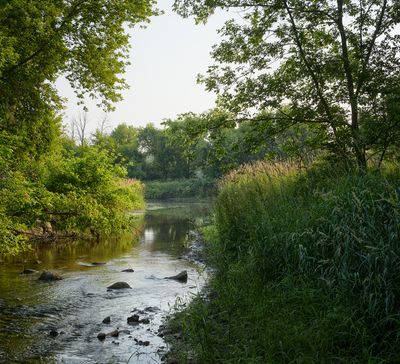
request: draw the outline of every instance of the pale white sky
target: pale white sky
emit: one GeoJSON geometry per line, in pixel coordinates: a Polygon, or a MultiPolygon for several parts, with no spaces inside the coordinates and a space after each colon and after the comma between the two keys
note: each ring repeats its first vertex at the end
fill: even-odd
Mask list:
{"type": "MultiPolygon", "coordinates": [[[[213,15],[205,25],[195,25],[194,19],[184,19],[171,11],[173,0],[159,0],[159,8],[165,11],[164,15],[152,18],[146,29],[136,28],[130,31],[132,48],[130,54],[130,64],[124,77],[131,88],[123,92],[123,101],[116,104],[116,111],[108,115],[109,121],[109,131],[121,123],[137,126],[143,126],[150,122],[158,126],[163,119],[174,118],[179,114],[190,111],[198,113],[208,110],[214,106],[215,94],[205,92],[204,86],[196,83],[197,74],[204,73],[212,62],[210,55],[212,45],[219,43],[220,38],[216,30],[220,28],[227,19],[238,14],[229,14],[222,12],[213,15]]],[[[73,92],[65,79],[59,79],[57,85],[61,96],[68,98],[64,115],[64,124],[68,125],[73,117],[77,116],[82,109],[78,104],[73,92]]],[[[87,102],[88,109],[89,132],[93,132],[99,124],[100,120],[104,117],[104,112],[96,106],[96,101],[87,102]]],[[[395,31],[400,32],[400,26],[395,31]]]]}
{"type": "MultiPolygon", "coordinates": [[[[190,111],[197,112],[202,112],[214,107],[215,95],[205,91],[204,86],[196,84],[196,77],[198,73],[204,73],[212,61],[209,55],[212,45],[218,43],[219,37],[216,30],[221,27],[228,17],[227,13],[220,13],[213,16],[206,25],[195,25],[194,19],[184,19],[171,11],[173,0],[160,0],[158,7],[165,11],[164,15],[152,18],[146,29],[137,28],[130,30],[132,47],[131,52],[131,63],[124,77],[131,88],[123,92],[123,101],[116,104],[116,111],[109,115],[111,129],[123,122],[136,126],[143,126],[150,122],[159,125],[164,118],[174,118],[179,114],[190,111]]],[[[61,96],[68,98],[64,115],[64,124],[69,124],[71,118],[78,115],[82,108],[77,105],[73,92],[65,79],[58,79],[57,86],[61,96]]],[[[96,102],[88,102],[89,131],[93,132],[104,115],[103,111],[96,107],[96,102]]]]}

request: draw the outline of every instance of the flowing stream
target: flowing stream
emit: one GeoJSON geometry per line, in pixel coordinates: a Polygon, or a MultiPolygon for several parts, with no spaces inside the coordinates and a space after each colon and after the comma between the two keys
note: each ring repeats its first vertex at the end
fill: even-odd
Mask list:
{"type": "Polygon", "coordinates": [[[35,248],[32,253],[0,263],[0,363],[161,363],[161,353],[167,348],[162,338],[158,336],[158,329],[166,315],[175,305],[186,302],[201,289],[205,279],[205,273],[201,266],[184,258],[190,244],[190,231],[195,224],[208,217],[209,204],[201,202],[192,203],[166,202],[149,204],[145,212],[135,215],[137,221],[134,233],[121,239],[111,239],[99,242],[77,242],[46,244],[35,248]],[[39,273],[21,275],[20,271],[27,268],[43,271],[47,269],[59,273],[64,279],[49,283],[38,281],[39,273]],[[163,278],[174,275],[184,270],[188,271],[188,282],[184,283],[163,278]],[[127,282],[133,289],[107,291],[107,286],[120,281],[127,282]],[[149,322],[132,325],[127,323],[127,318],[135,314],[149,322]],[[103,342],[96,337],[100,333],[109,333],[117,329],[119,333],[118,337],[107,336],[103,342]],[[106,324],[101,321],[109,315],[111,323],[106,324]],[[135,272],[121,272],[130,268],[135,272]]]}

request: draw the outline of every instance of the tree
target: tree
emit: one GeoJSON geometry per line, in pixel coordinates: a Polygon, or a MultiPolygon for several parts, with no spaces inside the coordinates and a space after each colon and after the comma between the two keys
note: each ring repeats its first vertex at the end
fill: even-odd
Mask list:
{"type": "Polygon", "coordinates": [[[207,177],[214,178],[218,178],[228,171],[244,163],[265,158],[269,151],[270,143],[266,143],[264,137],[260,132],[259,126],[249,122],[243,122],[237,128],[231,114],[216,109],[200,114],[188,113],[180,115],[176,120],[165,120],[163,123],[166,128],[165,132],[170,141],[170,144],[175,146],[181,150],[181,154],[185,156],[189,159],[191,173],[198,173],[207,177]]]}
{"type": "Polygon", "coordinates": [[[126,67],[129,47],[126,25],[132,26],[147,21],[154,12],[154,0],[41,0],[34,1],[15,0],[2,0],[0,4],[0,131],[20,135],[21,140],[16,149],[34,158],[47,150],[60,123],[57,113],[62,104],[53,83],[61,75],[65,75],[81,100],[86,95],[93,97],[99,97],[105,109],[112,109],[112,103],[121,99],[120,92],[126,85],[121,75],[126,67]]]}
{"type": "Polygon", "coordinates": [[[149,124],[145,127],[140,129],[138,136],[139,150],[143,157],[143,163],[142,168],[144,172],[143,178],[148,179],[160,179],[162,180],[174,178],[186,178],[190,177],[190,166],[189,161],[184,154],[183,146],[175,143],[173,139],[170,138],[170,134],[163,130],[155,128],[153,124],[149,124]]]}
{"type": "Polygon", "coordinates": [[[72,129],[71,134],[73,139],[76,134],[77,141],[80,146],[84,145],[86,141],[86,131],[89,121],[87,111],[86,113],[85,111],[80,113],[76,116],[72,118],[71,123],[71,127],[72,129]]]}
{"type": "Polygon", "coordinates": [[[326,146],[340,157],[354,159],[360,169],[366,169],[368,156],[377,151],[383,156],[389,143],[394,143],[393,130],[399,130],[399,121],[392,106],[400,101],[398,85],[400,80],[400,38],[398,25],[400,21],[400,3],[395,0],[254,0],[175,0],[175,10],[185,17],[193,15],[200,21],[204,21],[218,8],[237,11],[241,15],[239,20],[229,20],[220,32],[225,39],[211,52],[216,64],[209,68],[206,76],[201,76],[199,80],[205,84],[207,89],[214,91],[219,95],[219,104],[235,113],[239,120],[251,118],[261,110],[270,110],[265,122],[278,121],[283,130],[297,124],[309,124],[324,132],[326,146]],[[377,128],[382,136],[376,137],[377,128]]]}

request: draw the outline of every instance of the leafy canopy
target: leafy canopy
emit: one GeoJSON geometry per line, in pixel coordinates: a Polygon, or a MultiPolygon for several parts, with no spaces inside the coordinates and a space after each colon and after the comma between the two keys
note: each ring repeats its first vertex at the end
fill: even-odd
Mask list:
{"type": "Polygon", "coordinates": [[[29,154],[42,153],[54,137],[54,130],[60,129],[56,111],[62,106],[54,85],[55,79],[64,74],[81,100],[86,95],[99,98],[102,105],[107,109],[112,109],[112,103],[121,99],[120,91],[128,86],[121,76],[126,68],[129,46],[126,25],[132,26],[147,21],[155,12],[154,8],[155,0],[38,0],[34,1],[16,0],[2,0],[0,4],[0,131],[21,135],[21,149],[27,148],[29,138],[33,146],[29,154]]]}
{"type": "Polygon", "coordinates": [[[204,21],[218,9],[232,10],[238,14],[237,18],[228,21],[220,31],[223,39],[219,45],[215,46],[212,53],[215,63],[200,80],[208,90],[216,92],[219,96],[219,104],[233,112],[241,119],[251,118],[261,110],[270,110],[284,128],[299,123],[310,124],[325,132],[325,145],[339,156],[356,160],[359,167],[365,168],[368,156],[377,153],[385,154],[389,147],[398,144],[399,128],[398,114],[394,106],[400,102],[400,30],[400,3],[395,0],[253,0],[175,0],[175,10],[184,17],[193,16],[199,21],[204,21]]]}

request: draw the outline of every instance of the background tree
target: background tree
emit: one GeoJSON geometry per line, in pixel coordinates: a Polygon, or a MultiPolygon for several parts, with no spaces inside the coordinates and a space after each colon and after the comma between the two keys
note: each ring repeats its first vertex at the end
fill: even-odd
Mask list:
{"type": "Polygon", "coordinates": [[[71,123],[72,132],[71,133],[72,138],[76,138],[76,140],[81,147],[85,144],[87,136],[86,134],[87,128],[89,121],[87,112],[83,111],[84,112],[81,112],[76,116],[72,118],[71,123]]]}
{"type": "MultiPolygon", "coordinates": [[[[394,143],[393,132],[400,127],[392,106],[400,101],[397,85],[400,78],[400,40],[399,36],[400,8],[399,2],[394,0],[314,0],[305,2],[300,0],[274,0],[249,2],[245,0],[175,0],[175,10],[185,17],[193,15],[200,21],[204,21],[217,9],[233,9],[240,13],[240,20],[229,20],[220,32],[224,38],[220,44],[214,47],[212,54],[216,62],[200,80],[210,90],[217,92],[220,104],[235,114],[239,120],[251,118],[261,110],[270,110],[269,116],[280,123],[284,129],[299,123],[312,125],[324,133],[324,145],[342,159],[354,160],[360,169],[365,169],[368,157],[378,151],[382,156],[389,145],[394,143]],[[381,137],[375,137],[377,128],[381,137]]],[[[264,122],[271,123],[270,117],[264,122]]]]}
{"type": "Polygon", "coordinates": [[[139,150],[143,156],[143,168],[145,175],[144,179],[158,179],[162,180],[176,178],[186,178],[190,177],[190,166],[188,158],[185,155],[182,145],[177,144],[170,138],[170,134],[163,130],[155,128],[153,124],[148,124],[146,127],[141,129],[138,134],[139,150]]]}

